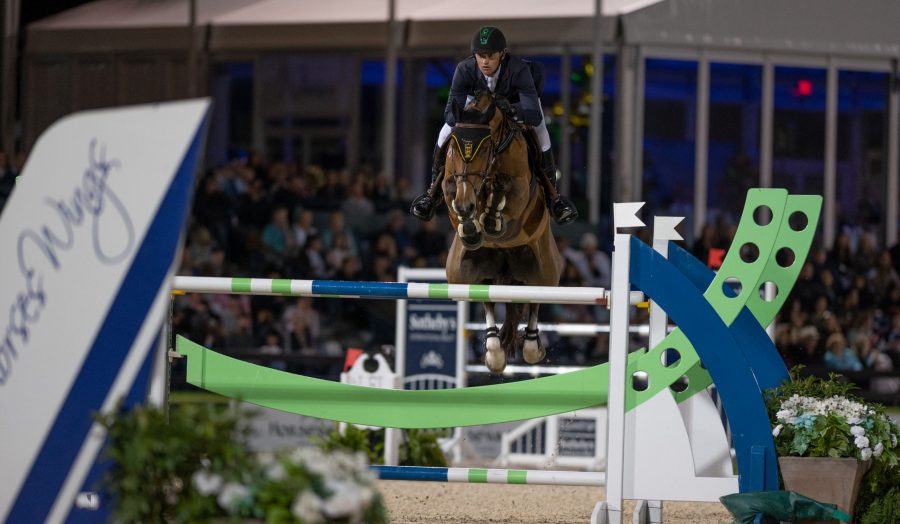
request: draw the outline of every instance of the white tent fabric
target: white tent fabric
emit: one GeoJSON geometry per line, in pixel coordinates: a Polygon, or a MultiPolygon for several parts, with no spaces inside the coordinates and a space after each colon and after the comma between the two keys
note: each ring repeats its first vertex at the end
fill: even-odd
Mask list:
{"type": "MultiPolygon", "coordinates": [[[[886,0],[604,0],[603,38],[611,41],[619,18],[626,43],[675,47],[679,46],[877,57],[900,56],[900,37],[895,22],[900,19],[900,1],[886,0]]],[[[311,49],[368,50],[385,48],[387,40],[388,0],[197,0],[197,25],[209,26],[209,51],[311,49]]],[[[500,24],[516,46],[590,45],[593,40],[593,16],[597,0],[517,0],[396,0],[395,19],[405,24],[401,46],[409,49],[458,48],[465,46],[474,27],[491,23],[500,24]]],[[[29,25],[27,47],[28,53],[60,53],[169,50],[188,47],[188,0],[97,0],[29,25]]]]}
{"type": "MultiPolygon", "coordinates": [[[[190,40],[190,13],[188,0],[97,0],[33,23],[28,26],[27,52],[31,54],[112,52],[129,51],[187,50],[190,40]]],[[[261,0],[197,0],[196,23],[200,26],[206,25],[218,15],[259,2],[261,0]]]]}

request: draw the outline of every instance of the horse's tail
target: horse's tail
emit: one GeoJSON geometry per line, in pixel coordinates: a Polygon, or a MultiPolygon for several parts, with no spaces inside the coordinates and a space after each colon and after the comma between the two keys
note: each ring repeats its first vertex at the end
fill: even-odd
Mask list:
{"type": "Polygon", "coordinates": [[[501,345],[510,359],[514,357],[515,353],[517,338],[518,326],[524,315],[527,304],[517,303],[508,303],[506,309],[506,314],[504,322],[499,333],[499,337],[501,345]]]}

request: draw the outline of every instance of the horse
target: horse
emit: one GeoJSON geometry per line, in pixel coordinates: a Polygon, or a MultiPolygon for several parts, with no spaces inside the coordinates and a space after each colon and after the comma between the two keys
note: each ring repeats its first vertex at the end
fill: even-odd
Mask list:
{"type": "MultiPolygon", "coordinates": [[[[545,205],[544,190],[532,175],[525,133],[530,132],[499,107],[492,92],[478,92],[462,111],[454,104],[452,110],[456,119],[447,150],[442,188],[449,218],[455,232],[446,263],[448,283],[475,284],[555,286],[559,283],[562,261],[550,228],[550,217],[545,205]]],[[[508,358],[515,355],[519,321],[527,315],[522,354],[525,361],[534,365],[544,359],[546,352],[540,340],[537,325],[539,304],[508,304],[502,328],[498,331],[495,320],[494,302],[485,302],[486,324],[486,343],[485,364],[492,373],[499,373],[504,369],[508,358]]]]}

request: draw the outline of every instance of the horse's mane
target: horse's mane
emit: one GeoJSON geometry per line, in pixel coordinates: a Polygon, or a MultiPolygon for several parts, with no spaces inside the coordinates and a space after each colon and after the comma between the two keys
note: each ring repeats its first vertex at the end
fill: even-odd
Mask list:
{"type": "MultiPolygon", "coordinates": [[[[494,114],[495,104],[492,96],[490,104],[483,112],[474,105],[474,101],[461,110],[457,119],[457,123],[478,124],[488,124],[491,120],[494,114]]],[[[473,95],[476,102],[482,96],[486,94],[490,95],[490,92],[478,91],[473,95]]]]}

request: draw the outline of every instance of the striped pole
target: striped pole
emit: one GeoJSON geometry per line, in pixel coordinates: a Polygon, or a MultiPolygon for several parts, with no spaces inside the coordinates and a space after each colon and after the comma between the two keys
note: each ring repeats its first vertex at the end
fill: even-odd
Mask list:
{"type": "Polygon", "coordinates": [[[371,465],[370,469],[375,472],[380,480],[394,480],[473,483],[516,484],[549,485],[585,486],[605,486],[607,476],[602,472],[532,470],[488,469],[474,468],[455,468],[371,465]]]}
{"type": "MultiPolygon", "coordinates": [[[[415,283],[351,281],[309,280],[175,276],[173,283],[173,293],[213,293],[355,298],[390,299],[436,299],[477,302],[606,305],[610,291],[597,287],[560,287],[538,286],[481,285],[430,283],[415,283]]],[[[643,293],[631,292],[631,304],[637,304],[643,300],[643,293]]]]}

